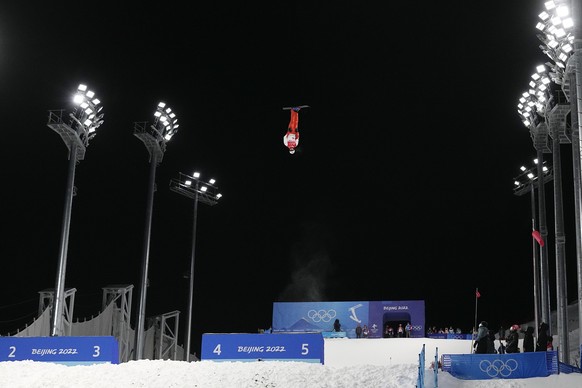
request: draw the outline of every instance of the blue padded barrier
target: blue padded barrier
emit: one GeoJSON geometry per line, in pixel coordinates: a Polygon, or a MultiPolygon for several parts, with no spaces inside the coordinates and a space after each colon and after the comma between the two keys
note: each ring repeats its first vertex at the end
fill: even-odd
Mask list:
{"type": "Polygon", "coordinates": [[[528,353],[496,354],[455,354],[443,355],[442,370],[448,372],[456,378],[470,380],[493,379],[514,379],[536,377],[546,377],[552,373],[557,373],[557,357],[555,352],[532,352],[528,353]],[[555,364],[555,372],[550,370],[555,364]]]}

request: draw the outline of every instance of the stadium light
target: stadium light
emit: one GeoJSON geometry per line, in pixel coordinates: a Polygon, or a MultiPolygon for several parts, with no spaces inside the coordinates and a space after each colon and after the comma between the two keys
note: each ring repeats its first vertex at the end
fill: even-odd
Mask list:
{"type": "Polygon", "coordinates": [[[72,203],[75,192],[74,181],[76,164],[83,160],[90,140],[96,135],[96,129],[102,125],[103,119],[102,106],[100,100],[95,97],[95,93],[87,88],[86,84],[80,84],[73,98],[75,108],[70,112],[63,110],[50,110],[47,126],[60,135],[69,151],[69,160],[68,173],[59,252],[60,250],[56,281],[51,326],[51,336],[60,336],[64,334],[63,318],[65,299],[65,281],[72,203]]]}
{"type": "Polygon", "coordinates": [[[179,172],[179,177],[170,181],[170,189],[175,192],[194,200],[193,223],[191,256],[189,278],[189,290],[187,322],[185,326],[185,338],[184,342],[185,346],[184,357],[184,361],[190,361],[191,337],[194,279],[195,259],[196,237],[198,204],[200,202],[211,206],[217,204],[222,195],[218,191],[215,180],[211,179],[207,182],[201,181],[199,172],[193,172],[195,173],[191,176],[179,172]]]}
{"type": "Polygon", "coordinates": [[[164,102],[159,102],[154,113],[154,124],[149,127],[147,122],[138,122],[134,123],[134,135],[140,139],[147,148],[150,158],[150,174],[148,188],[146,211],[146,221],[144,233],[143,252],[141,275],[139,307],[137,311],[136,328],[135,353],[135,360],[139,360],[143,358],[144,342],[144,329],[148,275],[149,257],[154,194],[155,190],[155,178],[157,165],[161,163],[166,149],[166,145],[177,131],[178,127],[176,115],[164,102]]]}

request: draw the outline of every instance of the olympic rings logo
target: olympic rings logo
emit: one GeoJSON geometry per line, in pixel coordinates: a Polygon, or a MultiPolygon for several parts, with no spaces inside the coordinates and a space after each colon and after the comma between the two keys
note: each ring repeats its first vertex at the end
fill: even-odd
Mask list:
{"type": "Polygon", "coordinates": [[[482,360],[479,365],[481,371],[485,372],[488,376],[493,377],[497,377],[499,376],[506,377],[510,376],[512,372],[516,370],[518,366],[518,362],[514,359],[510,359],[505,362],[498,359],[493,361],[486,360],[482,360]]]}
{"type": "Polygon", "coordinates": [[[325,310],[309,310],[307,314],[308,318],[309,318],[315,322],[329,322],[334,318],[335,318],[337,314],[335,310],[332,309],[327,311],[325,310]]]}

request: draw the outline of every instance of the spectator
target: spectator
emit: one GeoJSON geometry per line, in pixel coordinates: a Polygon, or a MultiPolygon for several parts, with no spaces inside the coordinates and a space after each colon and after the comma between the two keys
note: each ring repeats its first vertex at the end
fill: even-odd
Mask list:
{"type": "Polygon", "coordinates": [[[496,333],[495,332],[493,329],[489,329],[488,332],[487,352],[487,353],[492,354],[496,354],[497,352],[495,348],[496,333]]]}
{"type": "Polygon", "coordinates": [[[488,325],[486,321],[482,321],[479,325],[474,345],[476,354],[486,354],[488,346],[488,330],[487,325],[488,325]]]}
{"type": "Polygon", "coordinates": [[[541,322],[538,331],[538,335],[536,347],[536,351],[547,351],[548,341],[548,335],[547,331],[549,327],[547,323],[543,322],[541,322]]]}
{"type": "Polygon", "coordinates": [[[336,332],[340,332],[341,330],[341,325],[339,319],[336,319],[334,323],[334,331],[336,332]]]}
{"type": "Polygon", "coordinates": [[[404,329],[401,323],[400,323],[397,329],[397,337],[399,338],[403,338],[404,336],[404,329]]]}
{"type": "Polygon", "coordinates": [[[506,340],[507,344],[506,349],[506,353],[519,353],[519,349],[518,345],[519,341],[519,333],[518,335],[519,326],[517,325],[512,325],[510,328],[509,333],[506,340]]]}
{"type": "Polygon", "coordinates": [[[361,323],[358,323],[356,328],[355,330],[356,338],[361,338],[362,336],[362,328],[360,324],[361,323]]]}
{"type": "Polygon", "coordinates": [[[364,325],[362,331],[363,338],[367,338],[369,334],[369,330],[367,326],[368,325],[364,325]]]}
{"type": "Polygon", "coordinates": [[[547,345],[547,351],[552,351],[554,350],[553,345],[553,336],[549,336],[548,338],[547,345]]]}
{"type": "Polygon", "coordinates": [[[534,329],[532,326],[528,326],[528,327],[525,331],[521,330],[524,334],[523,345],[523,352],[534,352],[534,339],[533,335],[534,333],[534,329]]]}
{"type": "Polygon", "coordinates": [[[460,327],[459,326],[456,330],[456,334],[462,334],[462,331],[460,327]]]}
{"type": "Polygon", "coordinates": [[[411,336],[412,326],[410,322],[408,322],[405,327],[406,337],[406,338],[410,338],[411,336]]]}
{"type": "Polygon", "coordinates": [[[505,329],[501,326],[498,333],[499,338],[500,342],[501,340],[505,340],[506,339],[505,336],[505,329]]]}

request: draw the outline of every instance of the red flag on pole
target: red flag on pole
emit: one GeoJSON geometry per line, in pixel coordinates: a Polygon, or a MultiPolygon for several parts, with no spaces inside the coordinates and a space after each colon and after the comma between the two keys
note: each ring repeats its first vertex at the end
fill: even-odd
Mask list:
{"type": "Polygon", "coordinates": [[[479,298],[480,298],[481,295],[477,289],[476,291],[476,297],[479,298]]]}
{"type": "Polygon", "coordinates": [[[545,244],[543,239],[541,235],[538,230],[533,230],[532,235],[536,240],[541,247],[543,247],[545,244]]]}

